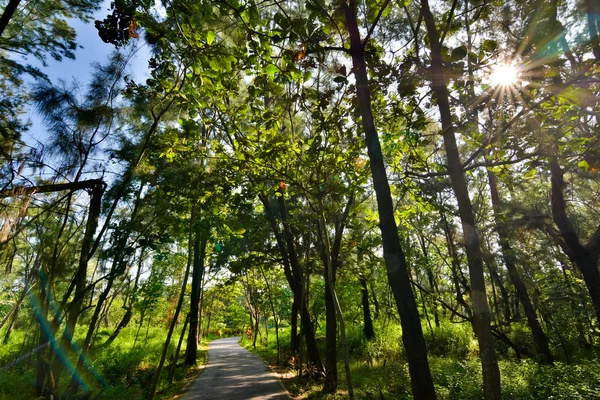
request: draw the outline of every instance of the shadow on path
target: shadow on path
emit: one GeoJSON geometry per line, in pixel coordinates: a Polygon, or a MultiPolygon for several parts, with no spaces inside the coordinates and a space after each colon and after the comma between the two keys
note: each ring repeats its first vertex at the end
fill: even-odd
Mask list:
{"type": "Polygon", "coordinates": [[[239,337],[216,340],[209,343],[208,358],[208,364],[202,373],[191,386],[188,392],[181,398],[184,400],[289,400],[287,393],[282,389],[281,385],[273,375],[269,373],[261,358],[238,345],[239,337]]]}

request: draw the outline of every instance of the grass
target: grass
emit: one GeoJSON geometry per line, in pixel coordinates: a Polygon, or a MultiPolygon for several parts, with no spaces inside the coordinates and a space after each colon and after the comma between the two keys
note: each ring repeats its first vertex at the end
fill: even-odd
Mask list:
{"type": "MultiPolygon", "coordinates": [[[[499,362],[502,382],[503,398],[514,400],[600,400],[600,363],[597,356],[582,358],[577,363],[569,364],[559,361],[551,366],[543,366],[530,359],[519,360],[504,356],[499,362]]],[[[369,342],[364,339],[359,329],[348,329],[348,342],[351,353],[351,368],[356,399],[379,399],[381,394],[386,399],[412,399],[408,368],[401,344],[401,333],[398,328],[383,329],[376,340],[369,342]]],[[[447,324],[426,333],[426,338],[430,352],[430,367],[439,400],[480,400],[482,396],[482,379],[477,344],[468,325],[447,324]]],[[[317,381],[300,381],[297,373],[285,364],[276,365],[275,333],[271,332],[268,343],[263,339],[254,350],[251,341],[244,337],[240,342],[244,347],[260,355],[271,367],[295,399],[347,399],[346,384],[341,354],[338,355],[338,371],[339,393],[332,395],[322,393],[322,384],[317,381]]],[[[279,337],[289,344],[289,330],[282,330],[279,337]]],[[[322,345],[325,339],[319,334],[318,341],[322,345]]]]}
{"type": "MultiPolygon", "coordinates": [[[[103,348],[99,346],[90,354],[86,371],[83,375],[83,380],[92,392],[92,398],[134,400],[148,398],[154,375],[168,330],[161,327],[151,327],[146,338],[146,332],[142,332],[135,343],[136,328],[125,328],[110,347],[103,348]]],[[[9,369],[0,373],[0,400],[17,400],[34,398],[36,355],[21,361],[9,369]]],[[[190,384],[207,361],[207,344],[216,336],[210,334],[208,338],[204,338],[198,352],[197,364],[190,367],[183,366],[182,359],[185,349],[185,340],[183,344],[172,384],[168,383],[167,376],[170,363],[168,359],[162,372],[156,399],[175,399],[190,384]]],[[[0,362],[5,365],[12,361],[23,341],[25,333],[21,331],[16,331],[8,344],[0,347],[0,362]]],[[[61,388],[65,388],[71,377],[66,371],[60,378],[61,388]]],[[[168,355],[173,355],[177,343],[178,337],[173,336],[168,355]]],[[[100,330],[98,338],[99,344],[110,332],[100,330]]],[[[75,366],[76,360],[71,357],[70,362],[75,366]]],[[[29,349],[25,349],[21,354],[26,354],[29,349]]],[[[76,340],[82,340],[77,335],[76,340]]]]}

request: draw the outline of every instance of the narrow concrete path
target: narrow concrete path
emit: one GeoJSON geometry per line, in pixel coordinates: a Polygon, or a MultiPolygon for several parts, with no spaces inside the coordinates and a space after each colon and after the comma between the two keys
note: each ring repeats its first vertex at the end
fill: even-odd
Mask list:
{"type": "Polygon", "coordinates": [[[183,400],[289,400],[289,397],[275,377],[269,372],[260,357],[241,347],[238,343],[239,337],[215,340],[209,343],[208,358],[208,364],[204,370],[191,386],[188,392],[181,399],[183,400]]]}

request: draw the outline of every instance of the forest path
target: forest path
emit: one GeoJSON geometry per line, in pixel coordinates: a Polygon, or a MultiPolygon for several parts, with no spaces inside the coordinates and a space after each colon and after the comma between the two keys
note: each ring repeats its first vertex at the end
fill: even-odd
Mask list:
{"type": "Polygon", "coordinates": [[[277,380],[267,369],[261,358],[238,345],[239,337],[232,337],[213,341],[209,343],[208,358],[208,364],[205,369],[191,386],[188,392],[183,395],[182,400],[286,400],[290,398],[277,380]]]}

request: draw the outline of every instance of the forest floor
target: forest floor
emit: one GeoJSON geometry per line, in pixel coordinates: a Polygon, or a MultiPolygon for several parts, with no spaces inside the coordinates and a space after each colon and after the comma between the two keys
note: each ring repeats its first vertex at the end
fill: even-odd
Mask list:
{"type": "MultiPolygon", "coordinates": [[[[568,362],[558,360],[552,365],[541,365],[530,359],[517,359],[505,348],[499,363],[502,382],[503,398],[514,400],[600,400],[600,352],[577,353],[574,361],[568,362]]],[[[367,342],[360,338],[360,331],[350,331],[349,339],[351,371],[356,399],[412,399],[407,363],[398,337],[384,331],[375,342],[367,342]]],[[[436,342],[430,341],[430,365],[438,400],[478,400],[482,399],[481,380],[481,366],[476,349],[472,350],[473,338],[468,326],[461,327],[451,326],[435,331],[436,342]],[[455,343],[452,347],[435,348],[435,342],[455,343]]],[[[263,335],[254,347],[251,339],[243,337],[240,342],[243,347],[261,356],[284,385],[295,400],[335,400],[348,398],[344,369],[341,363],[342,355],[338,353],[338,391],[334,394],[322,393],[323,381],[305,378],[300,380],[298,373],[287,361],[285,349],[289,347],[289,332],[286,328],[279,335],[282,342],[279,363],[274,333],[269,333],[268,339],[263,335]]],[[[324,346],[324,337],[318,337],[319,346],[324,346]]]]}

